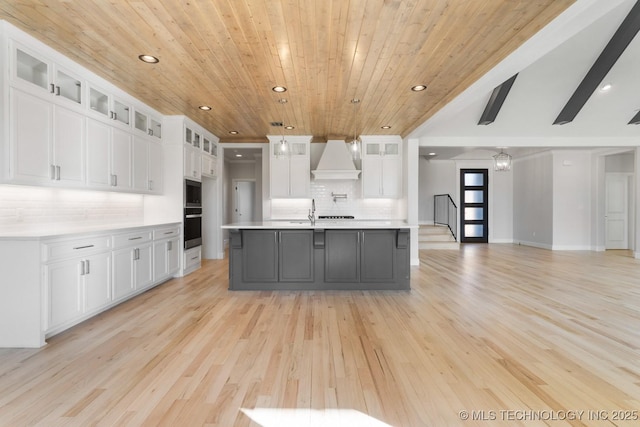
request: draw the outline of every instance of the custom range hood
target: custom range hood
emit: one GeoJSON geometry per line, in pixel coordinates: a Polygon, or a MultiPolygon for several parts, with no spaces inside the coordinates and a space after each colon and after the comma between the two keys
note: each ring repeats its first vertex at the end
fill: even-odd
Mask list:
{"type": "Polygon", "coordinates": [[[312,171],[315,179],[338,179],[342,180],[351,179],[358,179],[360,171],[356,169],[354,163],[348,150],[346,144],[343,140],[328,140],[316,169],[312,171]]]}

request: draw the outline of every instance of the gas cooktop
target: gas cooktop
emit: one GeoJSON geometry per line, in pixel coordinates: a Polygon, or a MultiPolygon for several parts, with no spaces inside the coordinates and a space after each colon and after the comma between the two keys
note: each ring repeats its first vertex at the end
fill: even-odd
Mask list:
{"type": "Polygon", "coordinates": [[[327,215],[325,216],[322,215],[318,216],[319,221],[320,220],[331,219],[355,219],[355,217],[351,215],[327,215]]]}

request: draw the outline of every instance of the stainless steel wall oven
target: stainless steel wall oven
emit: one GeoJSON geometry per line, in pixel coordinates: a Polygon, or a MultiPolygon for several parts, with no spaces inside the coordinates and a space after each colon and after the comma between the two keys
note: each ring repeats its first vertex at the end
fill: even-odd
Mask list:
{"type": "Polygon", "coordinates": [[[184,248],[187,249],[202,245],[202,198],[201,183],[196,181],[189,180],[185,180],[184,217],[184,248]]]}

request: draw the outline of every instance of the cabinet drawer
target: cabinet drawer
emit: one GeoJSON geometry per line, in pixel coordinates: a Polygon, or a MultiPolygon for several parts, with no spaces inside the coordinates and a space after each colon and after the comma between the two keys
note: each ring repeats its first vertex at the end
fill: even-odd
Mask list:
{"type": "Polygon", "coordinates": [[[153,234],[151,230],[138,230],[140,231],[116,235],[113,236],[113,245],[114,249],[117,249],[129,246],[138,245],[151,241],[153,237],[153,234]]]}
{"type": "Polygon", "coordinates": [[[45,262],[70,257],[80,257],[99,252],[111,249],[111,240],[109,235],[97,236],[68,240],[63,240],[47,242],[42,244],[43,252],[43,261],[45,262]]]}
{"type": "Polygon", "coordinates": [[[180,235],[180,230],[179,226],[175,226],[171,227],[159,228],[153,230],[153,240],[158,240],[162,239],[175,237],[180,235]]]}
{"type": "Polygon", "coordinates": [[[201,247],[197,247],[184,251],[184,269],[186,273],[193,271],[200,268],[201,262],[201,247]]]}

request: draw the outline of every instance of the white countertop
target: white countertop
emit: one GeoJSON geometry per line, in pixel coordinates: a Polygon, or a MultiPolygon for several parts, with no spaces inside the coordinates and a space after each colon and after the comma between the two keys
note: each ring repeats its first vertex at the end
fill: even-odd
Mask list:
{"type": "Polygon", "coordinates": [[[9,228],[0,228],[0,240],[36,240],[56,237],[71,236],[89,233],[112,232],[126,231],[129,229],[144,227],[169,226],[181,224],[180,222],[160,223],[133,222],[129,223],[87,224],[82,225],[68,224],[34,224],[9,228]]]}
{"type": "Polygon", "coordinates": [[[310,220],[278,220],[250,222],[242,222],[227,224],[222,226],[223,229],[282,229],[286,228],[297,229],[404,229],[417,228],[417,225],[409,225],[406,221],[400,220],[366,220],[344,219],[338,220],[316,220],[315,225],[311,225],[310,220]]]}

